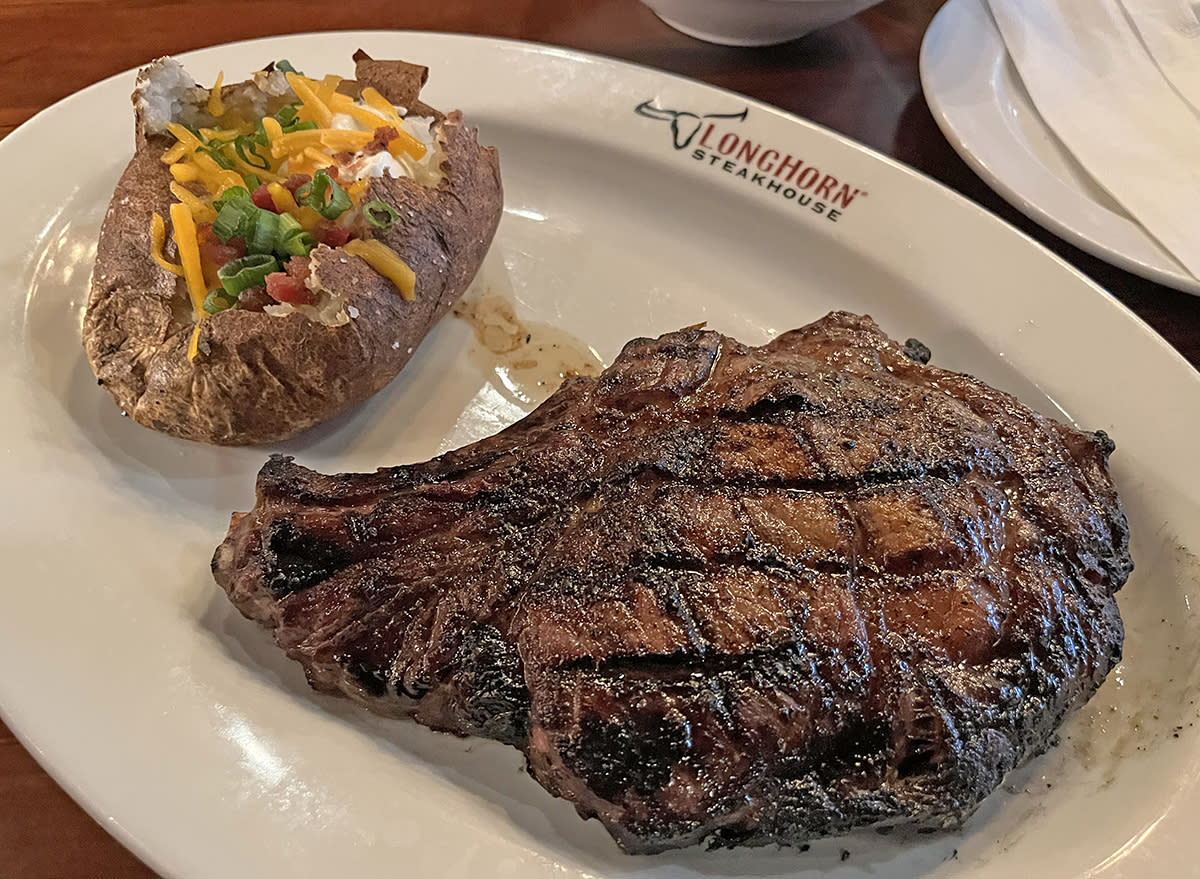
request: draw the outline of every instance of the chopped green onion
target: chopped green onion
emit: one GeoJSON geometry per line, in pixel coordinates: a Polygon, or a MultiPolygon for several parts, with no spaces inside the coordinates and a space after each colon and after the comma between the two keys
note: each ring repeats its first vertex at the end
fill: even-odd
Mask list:
{"type": "Polygon", "coordinates": [[[208,155],[224,170],[233,170],[233,162],[221,152],[221,148],[224,144],[219,142],[215,147],[206,144],[197,150],[208,155]]]}
{"type": "Polygon", "coordinates": [[[250,200],[250,190],[246,188],[234,186],[225,189],[217,199],[213,203],[214,207],[219,211],[229,202],[241,199],[250,200]]]}
{"type": "Polygon", "coordinates": [[[233,307],[236,301],[236,296],[234,301],[230,301],[225,290],[221,289],[212,289],[207,295],[202,304],[203,309],[207,314],[212,315],[233,307]]]}
{"type": "Polygon", "coordinates": [[[252,135],[245,135],[237,138],[233,141],[234,150],[239,158],[246,163],[260,170],[270,170],[270,162],[257,152],[256,145],[252,135]]]}
{"type": "MultiPolygon", "coordinates": [[[[285,105],[273,118],[279,123],[283,133],[291,133],[295,131],[313,129],[317,127],[316,122],[301,122],[298,118],[299,103],[285,105]]],[[[265,131],[262,127],[262,121],[260,118],[256,131],[253,135],[246,135],[261,145],[266,145],[268,141],[265,131]]]]}
{"type": "Polygon", "coordinates": [[[269,211],[255,208],[255,227],[245,238],[248,254],[271,254],[275,251],[280,229],[279,215],[269,211]]]}
{"type": "MultiPolygon", "coordinates": [[[[290,133],[301,130],[310,130],[318,127],[315,122],[303,122],[298,119],[298,113],[299,103],[286,105],[274,117],[279,123],[284,133],[290,133]]],[[[263,131],[263,145],[267,142],[263,131]]]]}
{"type": "Polygon", "coordinates": [[[227,293],[236,299],[244,290],[264,285],[267,275],[280,271],[280,264],[273,256],[266,254],[248,254],[248,255],[232,261],[218,269],[218,279],[227,293]]]}
{"type": "Polygon", "coordinates": [[[254,174],[247,174],[243,176],[243,178],[246,184],[247,190],[256,190],[261,184],[260,178],[254,174]]]}
{"type": "Polygon", "coordinates": [[[234,237],[239,237],[249,242],[257,226],[259,209],[248,197],[242,198],[232,198],[224,203],[213,223],[213,232],[223,242],[227,242],[234,237]]]}
{"type": "Polygon", "coordinates": [[[322,169],[315,173],[312,181],[299,187],[295,194],[297,201],[314,209],[326,219],[334,220],[351,207],[352,203],[348,193],[322,169]]]}
{"type": "Polygon", "coordinates": [[[269,140],[263,127],[263,119],[259,118],[256,123],[255,131],[248,135],[243,135],[255,144],[261,146],[266,146],[269,140]]]}
{"type": "Polygon", "coordinates": [[[297,219],[291,215],[286,213],[278,215],[279,225],[279,237],[283,239],[304,230],[297,219]]]}
{"type": "Polygon", "coordinates": [[[287,73],[295,73],[302,76],[291,64],[288,60],[282,59],[276,62],[275,61],[274,69],[287,73]]]}
{"type": "Polygon", "coordinates": [[[280,241],[279,251],[288,256],[297,256],[301,257],[306,256],[315,248],[316,242],[310,233],[302,231],[296,235],[280,241]]]}
{"type": "Polygon", "coordinates": [[[255,205],[246,191],[240,188],[230,188],[222,197],[224,201],[213,224],[213,232],[224,243],[235,237],[241,238],[246,244],[247,253],[253,255],[306,256],[315,246],[314,239],[295,218],[288,214],[278,214],[255,205]]]}
{"type": "Polygon", "coordinates": [[[279,226],[276,252],[288,256],[307,256],[315,246],[315,242],[311,235],[305,231],[298,221],[289,214],[279,214],[279,226]]]}
{"type": "Polygon", "coordinates": [[[298,104],[293,103],[285,106],[275,115],[276,120],[285,128],[295,122],[298,114],[298,104]]]}
{"type": "Polygon", "coordinates": [[[399,215],[392,207],[381,200],[376,199],[363,205],[363,214],[370,224],[376,228],[387,230],[398,220],[399,215]]]}

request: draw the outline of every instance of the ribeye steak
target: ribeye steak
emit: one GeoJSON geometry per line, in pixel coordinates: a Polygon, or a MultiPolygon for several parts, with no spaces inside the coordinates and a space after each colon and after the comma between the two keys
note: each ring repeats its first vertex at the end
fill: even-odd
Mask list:
{"type": "Polygon", "coordinates": [[[531,415],[495,436],[432,460],[366,474],[321,475],[276,456],[261,469],[253,511],[236,515],[213,561],[215,577],[244,615],[264,624],[317,690],[343,694],[377,712],[412,717],[436,729],[498,739],[523,749],[533,778],[603,824],[629,852],[653,852],[706,840],[715,845],[793,843],[862,826],[954,826],[1025,757],[1044,748],[1066,713],[1087,700],[1121,656],[1123,629],[1114,596],[1132,569],[1126,520],[1107,470],[1109,438],[1056,423],[976,379],[926,365],[923,345],[893,343],[869,317],[835,313],[756,348],[699,328],[631,342],[601,376],[572,378],[531,415]]]}

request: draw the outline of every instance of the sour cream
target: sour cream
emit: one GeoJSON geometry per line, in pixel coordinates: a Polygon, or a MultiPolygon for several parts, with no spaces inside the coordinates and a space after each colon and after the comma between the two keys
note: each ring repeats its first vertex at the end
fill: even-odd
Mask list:
{"type": "MultiPolygon", "coordinates": [[[[433,118],[414,116],[402,118],[402,126],[405,132],[427,147],[428,153],[420,160],[407,159],[403,162],[384,150],[369,156],[360,151],[344,162],[339,162],[339,179],[347,181],[388,176],[395,178],[406,177],[419,179],[427,183],[435,182],[439,175],[440,155],[437,162],[432,161],[435,154],[441,154],[431,129],[433,118]]],[[[372,130],[349,114],[339,113],[332,116],[330,127],[334,129],[362,131],[372,130]]],[[[389,124],[387,120],[372,107],[359,100],[357,106],[379,117],[379,125],[389,124]]]]}
{"type": "Polygon", "coordinates": [[[382,151],[373,155],[367,156],[361,153],[356,153],[354,159],[339,166],[339,179],[359,180],[387,176],[395,178],[411,176],[408,171],[396,158],[386,151],[382,151]]]}

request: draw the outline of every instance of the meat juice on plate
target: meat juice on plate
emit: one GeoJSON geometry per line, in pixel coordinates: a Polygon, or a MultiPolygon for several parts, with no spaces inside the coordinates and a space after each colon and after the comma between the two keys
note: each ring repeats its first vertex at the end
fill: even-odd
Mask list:
{"type": "Polygon", "coordinates": [[[514,304],[503,296],[489,289],[469,292],[454,308],[452,313],[472,326],[478,346],[471,351],[471,358],[487,372],[494,371],[504,388],[522,404],[537,405],[551,395],[566,378],[582,375],[598,375],[604,367],[603,361],[594,349],[570,333],[548,324],[518,318],[514,304]]]}

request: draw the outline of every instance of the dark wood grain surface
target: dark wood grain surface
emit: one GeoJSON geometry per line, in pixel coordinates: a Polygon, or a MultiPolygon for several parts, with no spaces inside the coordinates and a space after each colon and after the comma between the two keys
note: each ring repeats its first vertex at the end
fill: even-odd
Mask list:
{"type": "MultiPolygon", "coordinates": [[[[766,101],[855,138],[942,181],[1042,241],[1126,303],[1196,365],[1200,363],[1200,299],[1134,277],[1078,251],[1028,221],[1000,199],[960,159],[941,134],[921,94],[917,57],[923,33],[943,0],[887,0],[859,16],[795,42],[762,49],[725,48],[698,42],[670,30],[635,0],[347,0],[335,5],[304,0],[257,0],[247,3],[207,0],[185,4],[140,0],[6,0],[0,4],[0,139],[43,108],[89,84],[158,56],[240,39],[307,30],[336,29],[423,29],[517,37],[601,53],[692,77],[766,101]]],[[[154,875],[74,803],[4,727],[0,724],[0,876],[27,879],[137,879],[154,875]]]]}

